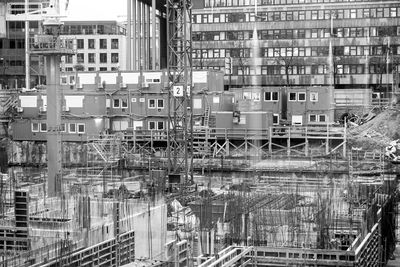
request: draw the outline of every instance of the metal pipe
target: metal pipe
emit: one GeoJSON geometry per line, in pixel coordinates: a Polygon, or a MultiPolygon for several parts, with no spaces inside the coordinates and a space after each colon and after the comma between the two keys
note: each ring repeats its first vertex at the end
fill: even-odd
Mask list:
{"type": "Polygon", "coordinates": [[[29,0],[25,0],[25,87],[26,89],[30,89],[30,63],[29,44],[29,22],[28,18],[29,6],[29,0]]]}

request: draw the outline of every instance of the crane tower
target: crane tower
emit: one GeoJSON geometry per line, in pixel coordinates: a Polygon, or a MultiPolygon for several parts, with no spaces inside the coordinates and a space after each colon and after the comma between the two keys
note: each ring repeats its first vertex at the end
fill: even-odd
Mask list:
{"type": "Polygon", "coordinates": [[[168,143],[167,147],[168,161],[168,175],[170,181],[174,180],[176,182],[179,177],[180,184],[186,184],[193,180],[192,164],[193,160],[192,156],[193,140],[192,135],[193,131],[192,122],[192,103],[191,99],[192,83],[192,69],[191,16],[191,9],[192,5],[191,0],[167,0],[167,15],[168,53],[167,60],[168,64],[167,68],[168,74],[169,111],[168,126],[168,143]]]}
{"type": "Polygon", "coordinates": [[[29,53],[34,54],[43,55],[46,60],[46,80],[47,102],[47,143],[48,177],[47,186],[48,190],[47,194],[51,197],[60,195],[62,191],[62,168],[61,164],[62,158],[61,130],[62,125],[61,121],[62,109],[62,104],[60,84],[60,64],[62,55],[72,55],[76,53],[73,40],[65,38],[61,40],[59,36],[62,24],[60,21],[60,7],[59,0],[51,0],[49,4],[43,23],[45,33],[36,35],[29,42],[29,53]]]}

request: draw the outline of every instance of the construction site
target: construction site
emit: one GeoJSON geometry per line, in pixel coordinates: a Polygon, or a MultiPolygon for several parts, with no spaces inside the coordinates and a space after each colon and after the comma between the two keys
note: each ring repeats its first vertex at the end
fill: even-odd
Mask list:
{"type": "MultiPolygon", "coordinates": [[[[44,266],[284,266],[340,266],[367,267],[384,266],[392,259],[398,241],[399,199],[398,179],[400,158],[400,92],[397,84],[390,98],[345,106],[346,115],[336,122],[333,118],[334,111],[342,108],[332,86],[307,86],[282,89],[278,99],[287,99],[285,114],[297,109],[283,94],[314,96],[316,91],[327,101],[317,108],[333,116],[330,122],[311,125],[274,122],[274,112],[264,112],[244,96],[246,89],[226,90],[223,85],[224,73],[219,71],[195,71],[192,67],[191,16],[192,0],[140,1],[142,6],[151,6],[166,17],[167,43],[167,66],[161,71],[139,70],[96,72],[77,71],[70,74],[77,81],[73,86],[60,83],[64,77],[59,68],[61,56],[76,54],[74,41],[60,37],[59,1],[50,1],[43,23],[45,31],[27,41],[29,54],[46,57],[46,88],[27,92],[17,89],[1,90],[0,193],[0,267],[44,266]],[[129,127],[122,131],[114,131],[110,125],[120,124],[129,116],[129,127]],[[142,115],[140,103],[146,103],[151,110],[142,115]],[[135,126],[137,117],[142,121],[135,126]]],[[[273,94],[270,88],[255,87],[247,89],[267,97],[273,94]]],[[[22,3],[23,15],[29,8],[22,3]]]]}

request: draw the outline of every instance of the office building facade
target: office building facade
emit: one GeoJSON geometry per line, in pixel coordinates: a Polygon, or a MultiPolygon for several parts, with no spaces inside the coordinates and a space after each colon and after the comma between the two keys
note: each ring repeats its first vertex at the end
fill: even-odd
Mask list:
{"type": "Polygon", "coordinates": [[[91,71],[113,71],[126,69],[125,41],[126,31],[124,28],[115,21],[65,21],[61,32],[62,38],[75,39],[76,43],[77,54],[73,56],[64,56],[62,59],[62,70],[69,72],[74,71],[76,67],[80,70],[91,71]]]}
{"type": "Polygon", "coordinates": [[[208,68],[225,70],[225,87],[264,86],[302,86],[319,85],[332,86],[336,89],[367,89],[377,92],[380,96],[389,97],[392,91],[397,89],[398,79],[396,73],[400,51],[400,1],[351,0],[202,0],[193,2],[192,20],[193,24],[193,66],[197,69],[208,68]]]}
{"type": "MultiPolygon", "coordinates": [[[[26,24],[23,14],[25,12],[24,1],[20,0],[14,1],[0,1],[0,88],[3,89],[21,88],[26,86],[26,72],[27,71],[25,42],[26,34],[27,30],[29,39],[40,32],[42,18],[39,12],[35,15],[31,15],[28,22],[26,24]]],[[[45,75],[44,62],[43,58],[37,55],[30,55],[28,72],[30,72],[29,81],[30,87],[32,87],[45,83],[45,75]]],[[[47,5],[38,0],[29,0],[29,7],[30,11],[41,11],[47,5]]]]}

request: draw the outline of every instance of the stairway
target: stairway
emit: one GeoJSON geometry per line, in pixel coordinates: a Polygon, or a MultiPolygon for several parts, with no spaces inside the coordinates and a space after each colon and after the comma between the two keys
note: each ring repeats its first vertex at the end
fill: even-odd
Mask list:
{"type": "Polygon", "coordinates": [[[204,113],[203,125],[193,130],[193,155],[199,157],[203,158],[209,154],[210,152],[210,145],[208,140],[209,138],[209,128],[211,109],[209,105],[208,104],[205,108],[204,113]]]}
{"type": "Polygon", "coordinates": [[[116,163],[120,158],[120,149],[119,140],[114,137],[106,137],[108,138],[94,140],[90,143],[92,148],[93,148],[96,153],[95,154],[99,156],[105,163],[116,163]]]}
{"type": "Polygon", "coordinates": [[[18,105],[18,95],[8,91],[0,91],[0,119],[3,123],[8,121],[10,116],[17,107],[18,105]]]}
{"type": "Polygon", "coordinates": [[[207,128],[209,127],[210,116],[211,110],[209,105],[207,105],[204,112],[204,121],[203,126],[207,128]]]}

